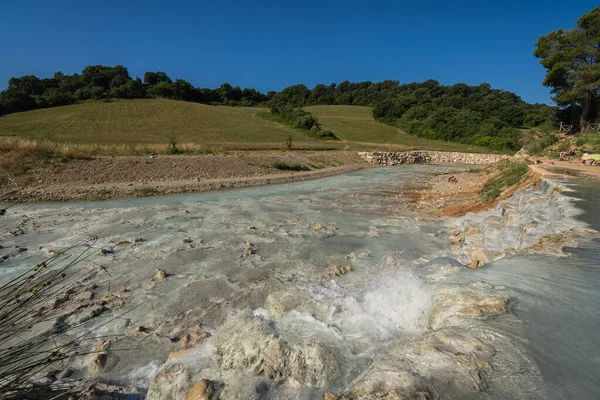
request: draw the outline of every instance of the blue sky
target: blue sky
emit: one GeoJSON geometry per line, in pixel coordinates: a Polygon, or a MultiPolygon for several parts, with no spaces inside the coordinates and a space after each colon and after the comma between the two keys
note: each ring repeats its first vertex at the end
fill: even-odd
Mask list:
{"type": "Polygon", "coordinates": [[[215,87],[225,82],[244,87],[254,87],[265,92],[301,82],[312,88],[316,83],[394,79],[404,82],[421,81],[432,78],[444,84],[463,82],[470,84],[490,83],[493,87],[514,91],[530,102],[550,102],[549,90],[540,84],[546,72],[532,54],[537,37],[556,29],[573,27],[581,14],[588,12],[597,5],[597,1],[518,0],[486,1],[463,0],[363,1],[235,1],[231,0],[203,1],[108,0],[104,1],[24,0],[3,2],[0,15],[0,87],[4,87],[10,77],[31,74],[43,77],[50,76],[56,71],[67,73],[80,72],[85,65],[125,65],[134,77],[150,70],[166,71],[172,78],[186,79],[196,86],[215,87]]]}

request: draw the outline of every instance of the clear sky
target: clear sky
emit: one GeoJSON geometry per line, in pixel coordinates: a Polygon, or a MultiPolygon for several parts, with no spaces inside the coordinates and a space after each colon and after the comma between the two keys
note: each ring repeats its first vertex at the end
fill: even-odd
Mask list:
{"type": "Polygon", "coordinates": [[[463,82],[470,84],[490,83],[494,87],[514,91],[530,102],[550,102],[549,90],[540,84],[546,72],[532,54],[537,37],[556,29],[573,27],[580,16],[598,5],[597,1],[577,0],[445,0],[347,1],[307,0],[300,1],[170,0],[110,0],[98,1],[76,0],[4,0],[0,10],[0,88],[4,88],[10,77],[31,74],[46,78],[56,71],[72,74],[87,65],[126,65],[133,77],[149,70],[165,71],[173,78],[182,78],[200,87],[216,87],[224,82],[260,90],[279,90],[291,84],[304,83],[311,89],[316,83],[394,79],[404,83],[434,79],[444,84],[463,82]]]}

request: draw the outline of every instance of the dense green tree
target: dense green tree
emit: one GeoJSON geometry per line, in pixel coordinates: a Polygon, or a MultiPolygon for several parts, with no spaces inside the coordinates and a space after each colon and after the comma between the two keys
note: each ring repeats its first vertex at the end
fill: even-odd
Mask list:
{"type": "Polygon", "coordinates": [[[153,86],[163,82],[170,83],[172,82],[171,78],[164,72],[163,72],[158,71],[156,72],[149,71],[144,74],[144,83],[147,85],[153,86]]]}
{"type": "Polygon", "coordinates": [[[594,107],[598,104],[600,92],[600,7],[596,7],[578,20],[576,27],[567,30],[559,29],[539,38],[536,44],[535,56],[541,59],[540,63],[548,70],[543,84],[552,89],[553,97],[557,104],[564,107],[575,106],[580,109],[579,123],[582,128],[594,119],[594,107]]]}

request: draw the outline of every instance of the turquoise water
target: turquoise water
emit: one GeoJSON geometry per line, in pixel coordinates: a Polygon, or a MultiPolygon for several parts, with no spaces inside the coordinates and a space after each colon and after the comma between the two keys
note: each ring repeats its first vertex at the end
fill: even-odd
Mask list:
{"type": "MultiPolygon", "coordinates": [[[[594,234],[589,239],[581,243],[579,248],[567,248],[568,257],[563,258],[541,255],[521,255],[498,261],[488,268],[464,272],[464,280],[481,279],[496,285],[506,286],[507,290],[515,299],[512,311],[522,324],[519,329],[524,335],[528,349],[539,366],[544,378],[549,399],[597,399],[600,393],[600,309],[600,242],[594,234]]],[[[562,194],[575,200],[575,206],[584,212],[575,218],[600,230],[600,185],[596,180],[576,179],[561,182],[571,190],[562,194]]],[[[504,327],[509,333],[512,327],[504,327]]]]}
{"type": "MultiPolygon", "coordinates": [[[[473,329],[485,331],[499,351],[488,388],[468,398],[596,398],[600,390],[600,342],[596,336],[600,330],[600,253],[596,233],[591,232],[578,249],[568,249],[570,256],[560,257],[521,251],[544,235],[588,224],[598,230],[600,184],[578,179],[563,183],[574,191],[554,194],[534,189],[512,199],[512,220],[503,222],[500,209],[455,220],[421,216],[406,209],[408,191],[425,183],[430,174],[453,170],[445,167],[412,166],[364,170],[318,180],[205,193],[104,201],[17,205],[2,219],[2,231],[20,226],[24,234],[1,239],[2,254],[14,253],[0,265],[4,281],[46,258],[49,250],[59,251],[87,237],[98,236],[92,250],[111,249],[111,254],[96,253],[84,262],[87,283],[96,282],[98,293],[108,293],[121,286],[128,289],[127,307],[140,306],[112,324],[102,325],[116,310],[88,322],[82,329],[99,327],[98,335],[124,334],[143,324],[157,333],[126,355],[116,354],[99,378],[146,389],[152,376],[161,369],[170,352],[182,349],[162,339],[198,327],[214,336],[239,311],[249,308],[260,317],[276,319],[265,309],[269,294],[299,293],[310,298],[273,325],[291,343],[308,338],[326,343],[336,355],[343,374],[326,387],[299,392],[273,384],[269,398],[315,398],[327,390],[342,392],[371,363],[383,357],[396,345],[427,332],[427,317],[435,293],[441,286],[484,280],[511,297],[511,315],[474,324],[473,329]],[[464,261],[471,253],[452,251],[447,232],[468,220],[487,228],[481,244],[496,249],[521,248],[479,270],[466,269],[452,259],[464,261]],[[331,276],[334,265],[351,266],[353,271],[341,277],[331,276]],[[150,281],[157,267],[171,275],[163,282],[150,281]],[[119,241],[141,238],[135,245],[115,246],[119,241]],[[525,225],[532,220],[537,223],[521,236],[525,225]],[[14,254],[16,245],[29,249],[14,254]],[[446,262],[430,263],[442,256],[446,262]]],[[[201,353],[204,377],[219,376],[209,342],[201,353]]],[[[73,362],[76,377],[87,377],[87,360],[73,362]]],[[[465,398],[449,391],[443,398],[465,398]]],[[[222,377],[230,388],[236,385],[222,377]]]]}

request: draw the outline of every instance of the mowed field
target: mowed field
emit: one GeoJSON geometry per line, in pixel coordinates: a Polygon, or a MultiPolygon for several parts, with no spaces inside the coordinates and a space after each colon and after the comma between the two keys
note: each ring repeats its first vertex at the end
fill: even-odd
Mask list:
{"type": "Polygon", "coordinates": [[[141,99],[139,100],[117,100],[109,102],[93,102],[12,114],[0,117],[0,136],[16,136],[31,139],[44,139],[64,143],[111,145],[128,145],[168,143],[171,137],[175,137],[178,143],[192,143],[209,145],[246,144],[266,144],[271,143],[284,146],[289,134],[296,142],[321,142],[308,138],[299,131],[255,117],[256,113],[265,109],[253,108],[211,106],[187,102],[159,99],[141,99]]]}
{"type": "Polygon", "coordinates": [[[19,139],[30,139],[65,145],[86,146],[103,146],[94,151],[96,155],[111,152],[108,147],[120,146],[120,153],[129,151],[124,147],[133,146],[144,147],[148,153],[149,145],[159,145],[163,148],[152,147],[152,151],[164,152],[173,138],[185,150],[195,151],[199,148],[233,150],[285,149],[287,139],[291,135],[294,149],[341,149],[364,150],[374,149],[387,150],[424,149],[437,150],[483,152],[487,150],[448,142],[426,140],[405,133],[395,128],[372,120],[371,107],[345,106],[314,106],[305,108],[316,116],[324,126],[332,130],[341,141],[322,141],[308,137],[303,132],[256,116],[265,108],[215,106],[161,99],[139,99],[135,100],[118,100],[107,102],[94,102],[16,113],[0,117],[0,138],[19,139]]]}
{"type": "Polygon", "coordinates": [[[410,135],[397,128],[378,122],[373,119],[371,107],[355,106],[342,106],[338,105],[330,106],[307,106],[305,109],[317,117],[323,126],[333,131],[340,139],[353,142],[374,143],[398,145],[413,149],[478,152],[489,152],[488,149],[464,145],[457,143],[429,140],[410,135]]]}

